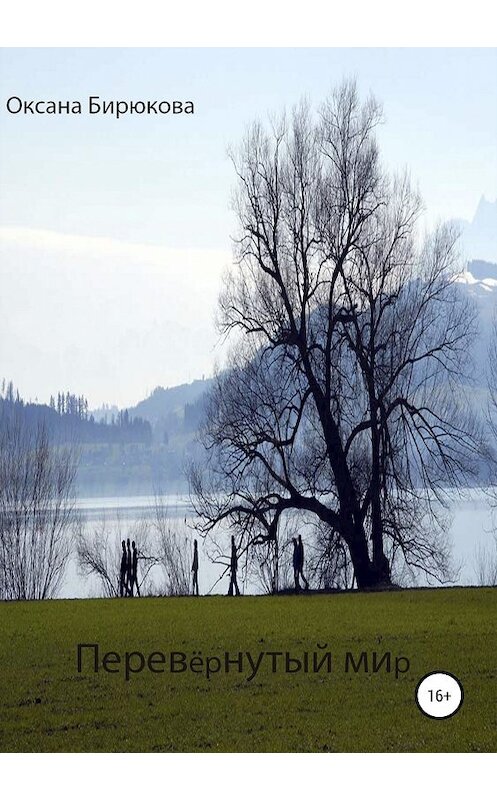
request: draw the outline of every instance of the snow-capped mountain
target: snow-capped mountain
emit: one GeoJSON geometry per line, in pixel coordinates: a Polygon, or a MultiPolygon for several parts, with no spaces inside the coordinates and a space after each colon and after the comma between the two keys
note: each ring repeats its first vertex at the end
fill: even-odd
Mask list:
{"type": "MultiPolygon", "coordinates": [[[[492,262],[497,262],[497,200],[490,202],[482,195],[472,221],[458,220],[462,233],[462,242],[464,253],[468,261],[483,259],[492,262]]],[[[497,266],[495,275],[497,279],[497,266]]]]}

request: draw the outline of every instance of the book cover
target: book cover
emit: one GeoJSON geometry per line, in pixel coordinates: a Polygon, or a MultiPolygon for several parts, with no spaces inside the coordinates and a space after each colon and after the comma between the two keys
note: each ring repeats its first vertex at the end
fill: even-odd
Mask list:
{"type": "Polygon", "coordinates": [[[497,609],[496,458],[497,448],[497,60],[496,49],[288,48],[4,48],[0,53],[0,594],[0,750],[10,752],[447,753],[496,751],[497,609]]]}

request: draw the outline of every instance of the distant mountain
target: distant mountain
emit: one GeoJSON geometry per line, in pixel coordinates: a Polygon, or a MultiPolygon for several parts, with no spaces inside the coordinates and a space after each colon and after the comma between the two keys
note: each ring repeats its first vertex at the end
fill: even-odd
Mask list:
{"type": "Polygon", "coordinates": [[[493,202],[487,200],[483,195],[479,202],[476,212],[472,221],[457,220],[462,230],[462,242],[467,260],[484,260],[497,262],[497,200],[493,202]]]}
{"type": "Polygon", "coordinates": [[[139,416],[149,421],[153,426],[171,415],[184,416],[185,405],[194,405],[199,399],[210,387],[213,379],[199,379],[187,384],[183,384],[169,388],[156,387],[149,397],[141,401],[134,407],[129,410],[130,414],[139,416]]]}
{"type": "Polygon", "coordinates": [[[493,334],[494,319],[497,312],[497,263],[487,262],[476,260],[468,263],[468,270],[457,279],[462,294],[470,297],[477,309],[478,335],[473,345],[472,351],[473,371],[474,378],[469,391],[473,398],[474,406],[484,411],[486,407],[488,394],[488,374],[489,346],[493,334]]]}
{"type": "Polygon", "coordinates": [[[467,266],[467,270],[472,276],[472,277],[478,281],[482,281],[497,280],[497,263],[495,263],[483,260],[476,259],[468,262],[467,266]]]}
{"type": "MultiPolygon", "coordinates": [[[[166,445],[169,450],[181,455],[190,454],[198,448],[195,444],[196,435],[204,414],[206,396],[213,383],[213,378],[196,380],[191,383],[165,388],[159,386],[145,399],[132,408],[128,409],[130,416],[142,418],[151,424],[153,432],[153,440],[156,445],[166,445]]],[[[493,326],[494,316],[497,312],[497,263],[476,259],[468,262],[467,269],[458,279],[458,285],[462,294],[470,297],[477,307],[479,334],[474,344],[473,357],[475,365],[475,384],[471,391],[475,394],[475,403],[480,405],[486,401],[488,348],[493,326]]]]}
{"type": "MultiPolygon", "coordinates": [[[[202,457],[201,447],[197,440],[197,433],[204,414],[206,397],[213,383],[213,379],[199,379],[190,383],[166,388],[158,386],[150,395],[133,407],[119,412],[116,407],[105,406],[90,414],[95,420],[81,420],[70,414],[60,415],[52,408],[35,404],[27,404],[22,412],[34,419],[41,416],[57,428],[57,432],[83,443],[81,463],[78,473],[78,490],[81,495],[151,493],[156,486],[170,492],[185,492],[187,488],[184,467],[192,458],[197,459],[202,457]],[[140,430],[129,424],[134,418],[141,418],[140,430]]],[[[480,335],[474,346],[475,379],[469,388],[475,407],[484,410],[487,402],[487,379],[488,347],[493,331],[494,316],[497,312],[497,264],[490,260],[477,257],[468,262],[466,271],[457,279],[461,294],[472,298],[477,307],[480,335]]]]}

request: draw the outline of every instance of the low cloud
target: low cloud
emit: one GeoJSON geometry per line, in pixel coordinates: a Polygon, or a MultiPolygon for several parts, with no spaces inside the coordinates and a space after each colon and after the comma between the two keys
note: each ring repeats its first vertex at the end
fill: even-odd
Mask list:
{"type": "Polygon", "coordinates": [[[91,403],[114,402],[122,406],[133,404],[157,384],[173,385],[210,373],[220,347],[213,321],[222,272],[232,259],[229,251],[215,250],[177,249],[105,238],[61,234],[53,231],[16,227],[0,227],[0,272],[2,289],[0,303],[0,357],[3,375],[15,382],[26,396],[47,400],[50,394],[64,388],[88,395],[91,403]]]}

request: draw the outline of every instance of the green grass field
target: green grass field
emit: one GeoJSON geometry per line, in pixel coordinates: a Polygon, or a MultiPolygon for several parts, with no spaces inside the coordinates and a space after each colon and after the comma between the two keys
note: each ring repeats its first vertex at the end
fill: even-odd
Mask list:
{"type": "Polygon", "coordinates": [[[495,751],[497,743],[497,590],[465,588],[371,593],[231,598],[220,597],[117,600],[83,600],[6,603],[0,604],[0,750],[5,751],[376,751],[495,751]],[[212,674],[211,678],[190,672],[155,674],[145,669],[126,682],[122,673],[93,672],[90,658],[85,658],[81,675],[77,670],[77,643],[98,642],[101,651],[187,652],[201,651],[203,656],[242,651],[290,651],[296,655],[326,642],[334,657],[332,673],[272,673],[270,660],[250,683],[247,671],[212,674]],[[419,678],[434,670],[449,670],[461,680],[465,691],[464,705],[454,717],[444,720],[427,719],[418,709],[413,696],[419,678]],[[410,658],[410,671],[396,679],[391,673],[344,672],[345,652],[358,656],[363,651],[389,652],[410,658]]]}

